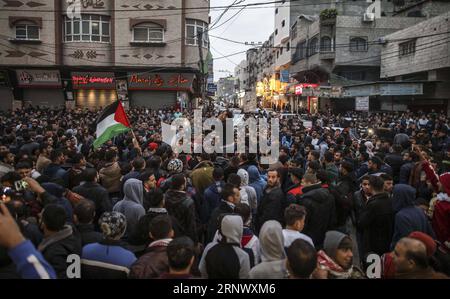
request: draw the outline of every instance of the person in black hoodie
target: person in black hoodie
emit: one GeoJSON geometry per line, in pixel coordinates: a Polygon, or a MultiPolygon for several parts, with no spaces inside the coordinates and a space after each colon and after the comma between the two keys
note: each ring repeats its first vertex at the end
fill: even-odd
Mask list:
{"type": "Polygon", "coordinates": [[[277,169],[272,169],[268,171],[268,178],[267,185],[263,193],[262,199],[257,209],[256,225],[256,229],[258,233],[264,223],[269,220],[276,220],[282,224],[284,223],[283,214],[284,208],[287,206],[284,193],[283,192],[280,185],[280,173],[277,169]]]}
{"type": "Polygon", "coordinates": [[[95,205],[92,201],[88,200],[82,200],[75,206],[74,211],[74,223],[78,233],[79,237],[81,241],[83,247],[87,244],[99,242],[104,238],[101,233],[95,230],[93,222],[95,217],[95,205]]]}
{"type": "Polygon", "coordinates": [[[164,198],[165,206],[167,210],[169,215],[174,217],[178,222],[183,229],[182,234],[188,236],[197,244],[198,240],[196,225],[196,215],[195,204],[192,198],[190,198],[186,192],[186,184],[187,184],[185,176],[182,174],[177,174],[171,177],[171,186],[169,190],[165,193],[164,198]]]}
{"type": "Polygon", "coordinates": [[[76,237],[71,226],[69,225],[65,225],[67,216],[64,208],[56,204],[50,204],[45,207],[42,214],[41,227],[44,233],[44,240],[39,244],[38,249],[41,252],[45,259],[54,269],[58,278],[62,279],[67,278],[67,268],[69,264],[67,262],[67,257],[72,254],[81,255],[81,240],[76,237]]]}
{"type": "Polygon", "coordinates": [[[370,197],[364,210],[361,212],[357,226],[360,231],[362,231],[362,251],[364,256],[371,252],[381,255],[389,251],[393,235],[394,221],[394,214],[391,200],[388,195],[383,189],[384,183],[383,179],[377,176],[370,176],[369,181],[372,197],[370,197]]]}
{"type": "Polygon", "coordinates": [[[321,249],[324,241],[326,232],[334,227],[336,223],[336,213],[335,200],[327,188],[323,187],[321,182],[318,182],[316,175],[310,173],[303,176],[303,195],[298,200],[298,204],[306,207],[308,217],[306,219],[305,226],[302,232],[311,238],[317,249],[321,249]]]}
{"type": "Polygon", "coordinates": [[[225,214],[234,213],[235,205],[240,202],[240,192],[238,188],[230,183],[226,183],[222,189],[221,196],[222,199],[218,206],[212,211],[207,228],[206,242],[208,243],[212,241],[217,230],[219,226],[218,219],[221,214],[225,214]]]}

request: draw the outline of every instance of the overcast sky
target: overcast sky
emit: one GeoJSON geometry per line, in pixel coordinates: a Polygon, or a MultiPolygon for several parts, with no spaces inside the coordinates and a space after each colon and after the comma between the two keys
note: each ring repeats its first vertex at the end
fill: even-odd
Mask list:
{"type": "MultiPolygon", "coordinates": [[[[217,58],[246,50],[252,47],[237,44],[215,38],[212,36],[218,36],[229,39],[244,42],[248,41],[263,42],[268,39],[274,28],[274,12],[273,3],[267,8],[262,8],[254,9],[254,7],[244,10],[235,17],[223,25],[217,26],[226,21],[239,11],[238,9],[232,9],[227,12],[214,27],[218,27],[209,31],[211,44],[211,51],[214,58],[217,58]]],[[[219,78],[226,77],[229,75],[233,75],[235,66],[245,59],[245,53],[244,53],[227,58],[214,60],[214,79],[216,82],[219,78]],[[232,73],[221,72],[225,70],[232,73]]],[[[211,0],[211,7],[224,6],[232,4],[235,0],[211,0]]],[[[223,12],[223,10],[212,10],[210,14],[211,16],[211,24],[214,24],[223,12]]],[[[241,4],[269,2],[274,0],[247,0],[241,4]]]]}

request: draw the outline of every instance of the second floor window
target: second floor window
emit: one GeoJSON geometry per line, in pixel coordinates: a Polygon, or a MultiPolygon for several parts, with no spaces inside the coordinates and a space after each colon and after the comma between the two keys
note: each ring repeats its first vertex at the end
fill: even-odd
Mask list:
{"type": "Polygon", "coordinates": [[[15,30],[16,28],[16,39],[23,40],[39,40],[40,38],[39,26],[35,25],[21,24],[17,25],[16,24],[15,30]]]}
{"type": "Polygon", "coordinates": [[[368,51],[368,46],[367,39],[360,37],[355,37],[350,39],[350,51],[353,52],[363,52],[368,51]]]}
{"type": "Polygon", "coordinates": [[[82,19],[73,19],[65,18],[64,35],[64,40],[67,42],[99,42],[110,43],[110,19],[108,16],[92,15],[82,15],[82,19]]]}
{"type": "Polygon", "coordinates": [[[416,43],[415,39],[410,41],[399,44],[399,54],[400,56],[404,56],[412,54],[414,54],[416,50],[416,43]]]}
{"type": "Polygon", "coordinates": [[[321,38],[321,51],[324,52],[328,52],[332,51],[332,42],[330,37],[329,37],[326,36],[321,38]]]}
{"type": "Polygon", "coordinates": [[[136,42],[157,43],[161,43],[164,42],[164,29],[159,25],[151,23],[146,23],[148,24],[141,24],[133,28],[133,41],[136,42]]]}
{"type": "Polygon", "coordinates": [[[206,48],[207,47],[208,47],[209,40],[208,35],[208,24],[205,22],[198,20],[191,19],[187,19],[186,22],[186,44],[188,45],[192,45],[197,46],[200,38],[202,41],[202,46],[206,48]]]}
{"type": "Polygon", "coordinates": [[[317,53],[318,53],[318,39],[316,38],[314,38],[310,40],[309,45],[308,52],[309,56],[311,56],[317,53]]]}

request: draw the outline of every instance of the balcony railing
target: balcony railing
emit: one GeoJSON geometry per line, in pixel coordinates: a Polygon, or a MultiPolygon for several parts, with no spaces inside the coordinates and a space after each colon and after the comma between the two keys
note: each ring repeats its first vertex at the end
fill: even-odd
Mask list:
{"type": "Polygon", "coordinates": [[[324,51],[326,50],[321,50],[320,53],[320,59],[322,60],[326,60],[335,59],[335,52],[334,50],[324,51]]]}

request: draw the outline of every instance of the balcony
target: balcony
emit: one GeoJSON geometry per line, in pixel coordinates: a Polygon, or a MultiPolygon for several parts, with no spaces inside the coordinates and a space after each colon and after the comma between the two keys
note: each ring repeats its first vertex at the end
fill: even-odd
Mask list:
{"type": "Polygon", "coordinates": [[[320,59],[323,60],[334,60],[335,58],[335,51],[320,51],[320,59]]]}

